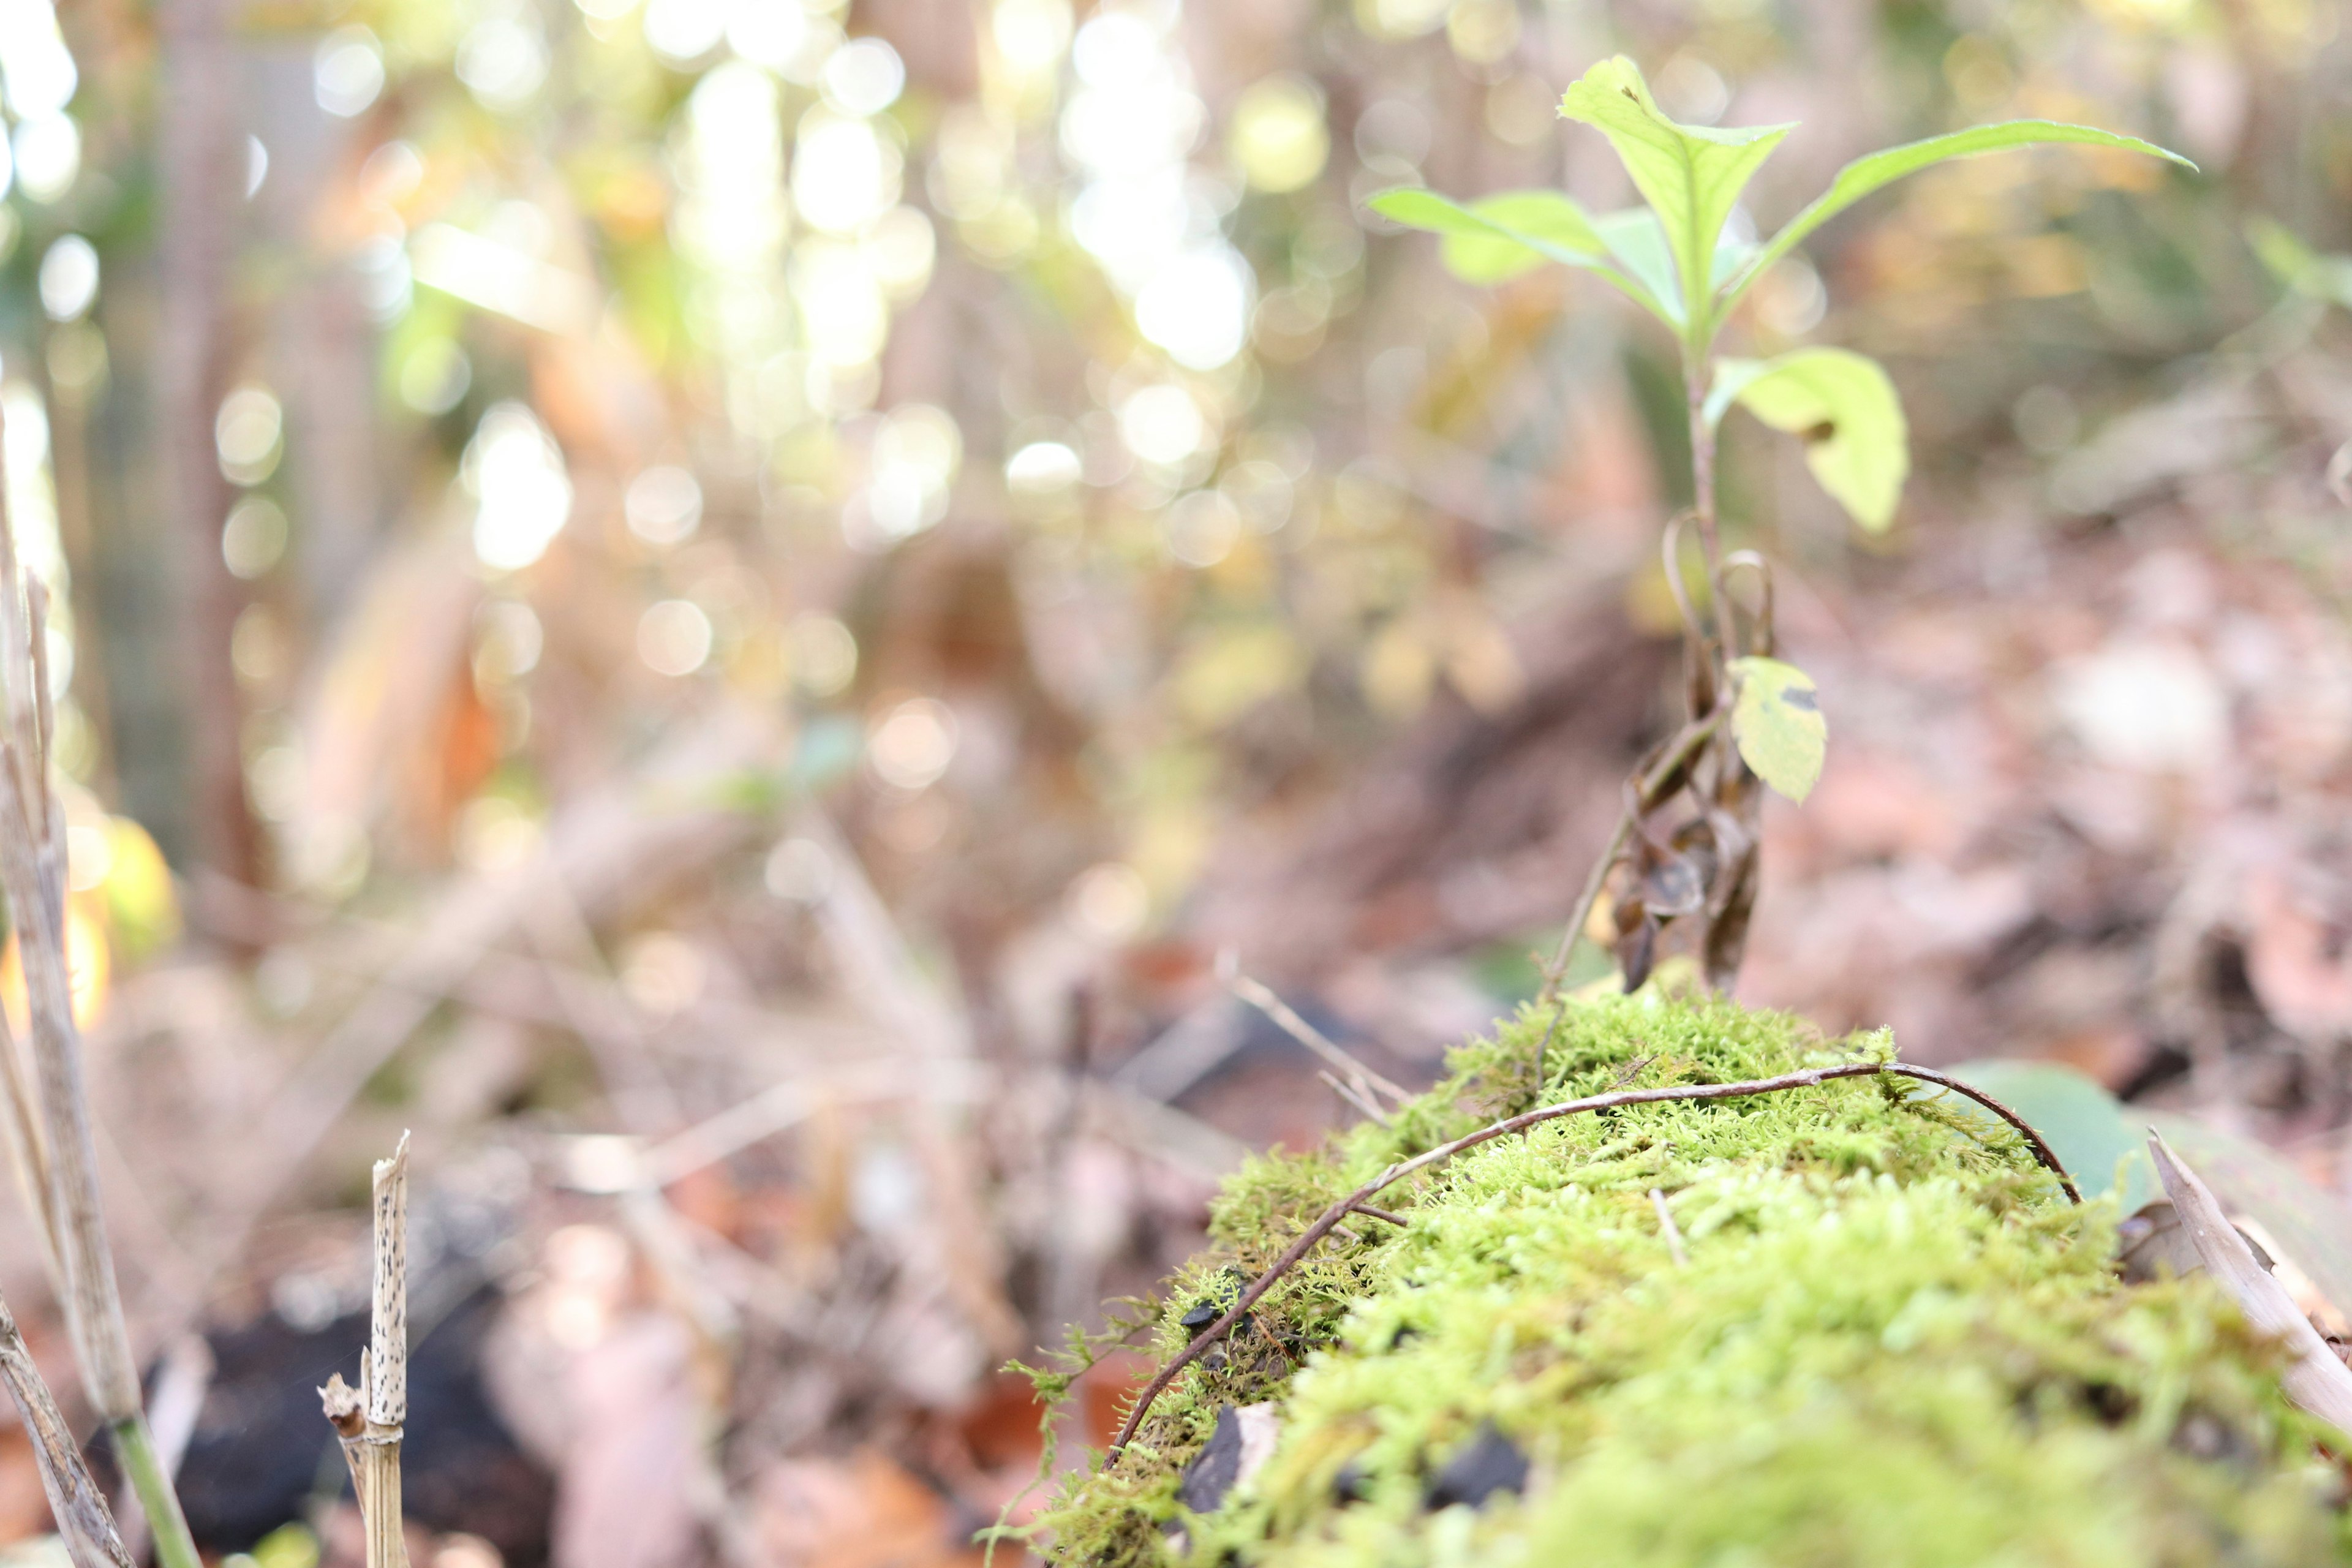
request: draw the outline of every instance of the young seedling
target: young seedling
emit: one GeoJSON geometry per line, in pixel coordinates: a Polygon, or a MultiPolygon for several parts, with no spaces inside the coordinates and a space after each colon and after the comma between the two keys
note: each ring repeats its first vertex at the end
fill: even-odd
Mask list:
{"type": "Polygon", "coordinates": [[[1874,360],[1841,347],[1806,346],[1765,361],[1718,355],[1717,340],[1752,285],[1828,219],[1890,182],[1940,162],[2039,143],[2072,143],[2126,150],[2195,166],[2153,143],[2086,126],[2032,120],[1982,126],[1881,151],[1846,165],[1824,192],[1760,245],[1743,244],[1726,230],[1748,181],[1793,125],[1723,129],[1679,125],[1658,109],[1636,65],[1621,56],[1595,65],[1562,96],[1560,113],[1607,136],[1645,205],[1595,216],[1559,191],[1513,191],[1463,204],[1422,188],[1393,189],[1370,198],[1370,207],[1396,223],[1441,234],[1445,265],[1470,282],[1498,283],[1552,262],[1591,272],[1639,304],[1673,333],[1680,349],[1689,426],[1694,505],[1665,528],[1666,577],[1681,605],[1686,632],[1688,721],[1634,770],[1619,826],[1590,878],[1545,976],[1544,998],[1552,997],[1603,891],[1610,891],[1614,954],[1629,991],[1645,982],[1668,927],[1689,921],[1710,984],[1727,991],[1737,974],[1757,886],[1761,785],[1801,803],[1823,766],[1827,728],[1811,678],[1775,656],[1770,568],[1754,551],[1722,551],[1716,499],[1716,440],[1722,418],[1736,404],[1770,427],[1799,437],[1815,479],[1866,531],[1889,527],[1909,468],[1906,420],[1892,381],[1874,360]],[[1695,525],[1704,562],[1706,601],[1693,606],[1685,590],[1679,547],[1685,523],[1695,525]],[[1745,573],[1755,580],[1752,605],[1735,605],[1729,581],[1745,573]]]}

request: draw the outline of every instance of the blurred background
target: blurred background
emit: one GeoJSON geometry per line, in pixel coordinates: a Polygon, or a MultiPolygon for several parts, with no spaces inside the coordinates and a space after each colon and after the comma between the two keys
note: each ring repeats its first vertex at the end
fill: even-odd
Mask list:
{"type": "MultiPolygon", "coordinates": [[[[2352,1186],[2352,45],[2328,0],[0,0],[0,468],[26,552],[65,600],[50,648],[72,794],[72,913],[111,1217],[154,1410],[202,1542],[242,1568],[355,1561],[341,1464],[311,1392],[362,1340],[367,1163],[416,1130],[419,1346],[407,1482],[419,1568],[958,1564],[1037,1470],[1040,1411],[1003,1365],[1151,1284],[1197,1244],[1213,1184],[1248,1152],[1352,1118],[1311,1055],[1231,988],[1255,980],[1395,1079],[1426,1082],[1444,1047],[1531,994],[1638,753],[1678,717],[1676,619],[1655,546],[1686,462],[1672,347],[1612,294],[1560,272],[1475,291],[1359,204],[1402,182],[1466,195],[1550,184],[1603,208],[1632,199],[1605,144],[1554,114],[1566,81],[1622,49],[1687,122],[1801,121],[1737,219],[1773,227],[1855,154],[1989,118],[2083,120],[2179,147],[2204,173],[2063,149],[1948,165],[1843,216],[1763,280],[1728,346],[1842,342],[1889,363],[1911,416],[1916,469],[1892,534],[1857,540],[1789,445],[1734,421],[1723,482],[1731,533],[1773,556],[1789,655],[1820,680],[1832,742],[1814,800],[1774,806],[1743,995],[1844,1029],[1889,1024],[1910,1058],[2042,1057],[2272,1142],[2320,1182],[2352,1186]]],[[[0,1215],[0,1279],[60,1393],[73,1390],[31,1226],[0,1215]]],[[[0,1537],[47,1563],[46,1510],[20,1430],[0,1427],[0,1537]]],[[[1060,1423],[1068,1464],[1139,1369],[1113,1355],[1060,1423]]]]}

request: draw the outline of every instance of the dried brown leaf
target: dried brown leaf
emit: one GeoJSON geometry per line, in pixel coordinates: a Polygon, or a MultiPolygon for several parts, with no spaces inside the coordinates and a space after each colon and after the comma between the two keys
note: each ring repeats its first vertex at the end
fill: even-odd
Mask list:
{"type": "Polygon", "coordinates": [[[2161,1136],[2151,1132],[2148,1144],[2158,1173],[2201,1263],[2238,1305],[2254,1329],[2283,1342],[2291,1359],[2281,1378],[2285,1393],[2297,1405],[2352,1434],[2352,1370],[2337,1358],[2283,1287],[2262,1265],[2202,1180],[2176,1156],[2161,1136]]]}

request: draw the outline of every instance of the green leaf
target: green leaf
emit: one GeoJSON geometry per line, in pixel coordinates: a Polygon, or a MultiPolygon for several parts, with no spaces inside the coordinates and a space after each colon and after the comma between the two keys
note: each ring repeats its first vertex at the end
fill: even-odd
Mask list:
{"type": "Polygon", "coordinates": [[[1623,214],[1591,218],[1570,197],[1551,191],[1505,192],[1465,205],[1420,187],[1400,187],[1374,195],[1366,205],[1392,221],[1442,236],[1441,257],[1449,269],[1471,283],[1488,284],[1507,280],[1548,261],[1592,271],[1678,329],[1681,316],[1656,289],[1657,279],[1636,270],[1619,248],[1623,214]]]}
{"type": "Polygon", "coordinates": [[[2317,254],[2290,231],[2268,218],[2258,218],[2248,226],[2248,239],[2264,266],[2291,289],[2308,297],[2352,309],[2352,258],[2317,254]]]}
{"type": "Polygon", "coordinates": [[[1686,320],[1679,282],[1665,233],[1655,214],[1645,208],[1634,208],[1601,216],[1594,220],[1595,230],[1625,273],[1647,292],[1649,308],[1679,334],[1686,320]]]}
{"type": "Polygon", "coordinates": [[[1887,184],[1940,162],[2036,144],[2068,143],[2111,147],[2161,157],[2195,172],[2197,165],[2179,154],[2142,140],[2087,126],[2040,120],[2022,120],[1976,127],[1881,151],[1853,162],[1841,170],[1826,192],[1795,216],[1759,251],[1726,290],[1719,309],[1726,315],[1754,280],[1828,219],[1887,184]]]}
{"type": "Polygon", "coordinates": [[[1819,778],[1825,759],[1826,726],[1812,680],[1796,667],[1770,658],[1750,656],[1731,660],[1730,668],[1738,687],[1731,723],[1738,751],[1749,768],[1771,788],[1792,801],[1801,803],[1819,778]]]}
{"type": "Polygon", "coordinates": [[[1753,173],[1793,125],[1723,129],[1681,126],[1659,110],[1636,65],[1622,55],[1595,65],[1562,96],[1561,114],[1594,127],[1607,136],[1642,194],[1664,226],[1696,338],[1710,336],[1713,318],[1705,304],[1712,291],[1717,241],[1725,223],[1753,173]]]}
{"type": "Polygon", "coordinates": [[[1988,1058],[1950,1068],[1954,1075],[2006,1103],[2039,1132],[2068,1168],[2087,1198],[2115,1192],[2124,1215],[2163,1195],[2145,1144],[2145,1132],[2155,1130],[2200,1172],[2235,1219],[2261,1226],[2264,1247],[2294,1265],[2338,1312],[2352,1318],[2352,1206],[2304,1176],[2290,1162],[2255,1141],[2174,1114],[2124,1105],[2094,1079],[2056,1063],[1988,1058]]]}
{"type": "MultiPolygon", "coordinates": [[[[2146,1152],[2144,1131],[2128,1119],[2122,1104],[2095,1080],[2070,1068],[2053,1062],[2001,1058],[1973,1061],[1950,1068],[1951,1075],[1992,1096],[2014,1110],[2045,1140],[2087,1199],[2116,1192],[2121,1214],[2130,1215],[2160,1194],[2146,1152]]],[[[1995,1121],[1991,1111],[1955,1099],[1955,1106],[1995,1121]]]]}
{"type": "Polygon", "coordinates": [[[1722,360],[1705,412],[1716,421],[1734,400],[1771,427],[1800,436],[1805,441],[1807,462],[1818,481],[1866,531],[1882,531],[1890,524],[1908,470],[1907,428],[1896,391],[1882,368],[1867,357],[1842,349],[1811,347],[1763,362],[1733,359],[1722,360]]]}

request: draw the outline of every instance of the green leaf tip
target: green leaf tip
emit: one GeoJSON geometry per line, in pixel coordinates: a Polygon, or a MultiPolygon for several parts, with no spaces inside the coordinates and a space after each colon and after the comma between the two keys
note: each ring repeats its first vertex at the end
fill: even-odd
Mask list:
{"type": "Polygon", "coordinates": [[[2197,173],[2198,166],[2183,155],[2145,140],[2089,126],[2042,120],[2020,120],[1974,127],[1879,151],[1852,162],[1841,169],[1827,190],[1791,218],[1762,247],[1725,289],[1721,309],[1726,314],[1756,279],[1830,218],[1891,182],[1945,161],[2040,144],[2070,144],[2105,147],[2158,157],[2197,173]]]}
{"type": "Polygon", "coordinates": [[[1813,681],[1798,668],[1776,659],[1751,655],[1729,661],[1738,689],[1731,721],[1734,740],[1745,763],[1766,784],[1792,802],[1802,803],[1818,780],[1826,759],[1826,725],[1813,681]]]}
{"type": "Polygon", "coordinates": [[[1714,315],[1706,306],[1714,292],[1715,256],[1725,224],[1755,171],[1791,129],[1793,124],[1725,129],[1680,125],[1659,110],[1636,64],[1622,55],[1595,64],[1562,95],[1560,114],[1599,130],[1608,138],[1642,195],[1663,224],[1685,301],[1690,301],[1688,328],[1699,340],[1710,335],[1714,315]]]}
{"type": "Polygon", "coordinates": [[[1867,531],[1882,532],[1891,524],[1908,471],[1907,426],[1896,391],[1883,368],[1868,357],[1842,348],[1801,349],[1768,361],[1723,359],[1705,407],[1711,424],[1735,401],[1772,428],[1799,436],[1804,441],[1807,464],[1822,488],[1867,531]]]}
{"type": "Polygon", "coordinates": [[[1421,187],[1395,187],[1367,198],[1366,207],[1389,220],[1441,237],[1441,259],[1455,275],[1475,284],[1496,284],[1522,275],[1549,261],[1593,272],[1675,328],[1682,323],[1671,269],[1654,266],[1640,229],[1655,227],[1648,213],[1637,211],[1592,216],[1566,194],[1543,190],[1508,191],[1462,203],[1421,187]]]}

